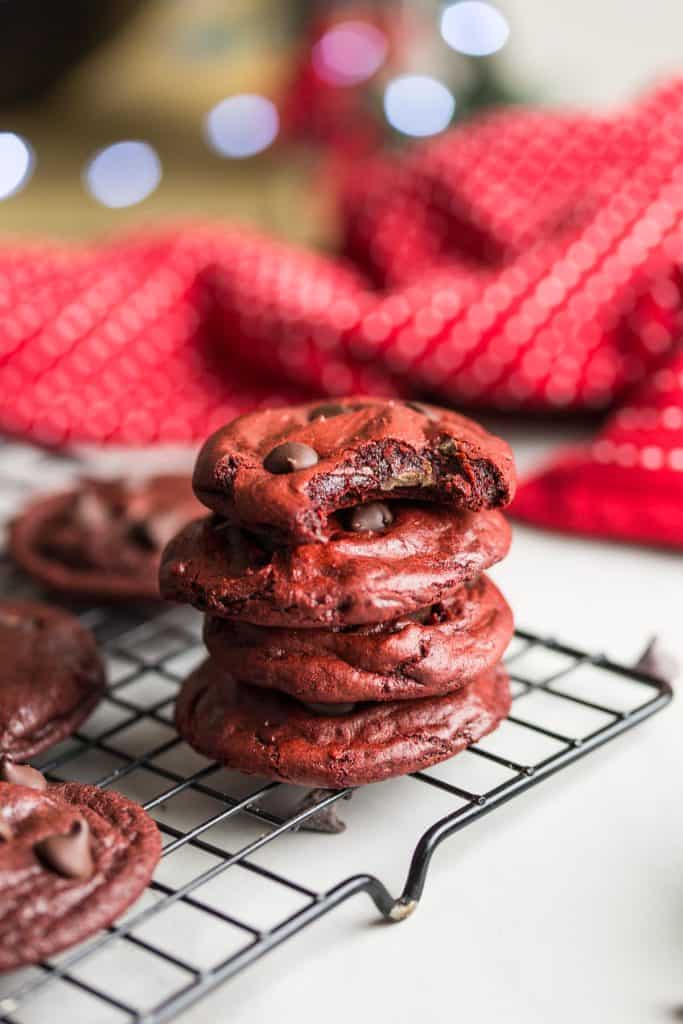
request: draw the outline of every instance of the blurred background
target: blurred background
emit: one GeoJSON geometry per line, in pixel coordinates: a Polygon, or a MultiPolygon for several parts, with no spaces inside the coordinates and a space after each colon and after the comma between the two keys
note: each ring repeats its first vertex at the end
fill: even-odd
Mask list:
{"type": "Polygon", "coordinates": [[[50,5],[37,0],[3,0],[0,9],[0,230],[76,239],[116,231],[129,224],[198,217],[251,223],[287,238],[326,246],[335,244],[335,224],[325,176],[318,174],[321,143],[347,140],[350,146],[401,145],[413,135],[436,134],[486,105],[518,101],[608,108],[622,103],[680,67],[683,7],[678,0],[599,0],[500,0],[495,4],[464,2],[448,5],[429,0],[365,0],[361,3],[320,0],[70,0],[50,5]]]}

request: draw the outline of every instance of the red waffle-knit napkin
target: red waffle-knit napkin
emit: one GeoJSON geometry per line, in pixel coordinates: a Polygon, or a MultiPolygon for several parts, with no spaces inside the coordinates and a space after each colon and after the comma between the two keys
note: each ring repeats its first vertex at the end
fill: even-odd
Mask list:
{"type": "Polygon", "coordinates": [[[662,368],[653,373],[629,401],[610,417],[604,429],[591,445],[567,453],[521,486],[512,509],[518,517],[539,525],[594,535],[675,547],[683,547],[683,349],[662,368]]]}

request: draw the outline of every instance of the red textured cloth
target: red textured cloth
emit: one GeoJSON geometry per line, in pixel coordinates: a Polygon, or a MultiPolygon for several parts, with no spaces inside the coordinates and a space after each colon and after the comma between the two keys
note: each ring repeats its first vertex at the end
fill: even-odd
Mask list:
{"type": "Polygon", "coordinates": [[[515,515],[538,525],[611,538],[683,548],[683,351],[679,351],[664,367],[654,372],[632,398],[614,414],[591,446],[566,453],[547,468],[523,484],[514,503],[515,515]]]}
{"type": "Polygon", "coordinates": [[[73,249],[22,245],[0,248],[0,429],[45,443],[197,441],[225,420],[253,406],[352,391],[433,396],[447,403],[527,410],[606,408],[625,402],[594,447],[569,456],[521,489],[515,510],[532,521],[604,535],[683,545],[683,434],[674,410],[682,410],[680,353],[683,235],[683,83],[674,83],[618,117],[597,117],[508,110],[417,147],[404,157],[382,157],[357,165],[342,197],[346,263],[240,231],[196,227],[73,249]]]}

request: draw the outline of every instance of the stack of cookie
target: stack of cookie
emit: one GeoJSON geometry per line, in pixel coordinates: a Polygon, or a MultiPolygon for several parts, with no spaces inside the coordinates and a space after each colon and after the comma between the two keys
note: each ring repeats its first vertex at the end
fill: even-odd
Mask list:
{"type": "Polygon", "coordinates": [[[233,768],[307,785],[340,789],[400,775],[446,759],[495,728],[509,709],[509,685],[499,661],[512,633],[512,616],[504,598],[483,572],[507,553],[511,533],[499,509],[510,501],[514,488],[514,467],[508,446],[465,417],[433,406],[376,398],[350,398],[331,403],[262,411],[239,418],[213,435],[200,452],[194,476],[195,493],[212,514],[185,527],[163,552],[160,582],[163,597],[192,604],[206,612],[205,638],[211,657],[185,682],[176,707],[177,729],[196,750],[233,768]]]}

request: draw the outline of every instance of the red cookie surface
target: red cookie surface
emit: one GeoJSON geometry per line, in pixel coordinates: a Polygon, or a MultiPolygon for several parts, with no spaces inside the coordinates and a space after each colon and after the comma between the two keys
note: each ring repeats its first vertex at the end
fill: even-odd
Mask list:
{"type": "Polygon", "coordinates": [[[137,898],[148,883],[161,853],[161,839],[155,823],[139,806],[123,796],[88,785],[73,783],[53,785],[42,791],[0,781],[0,822],[4,837],[0,842],[0,972],[43,960],[107,927],[137,898]],[[66,877],[36,854],[36,846],[52,836],[67,836],[77,822],[86,822],[93,870],[88,878],[66,877]]]}
{"type": "Polygon", "coordinates": [[[107,599],[126,598],[158,598],[158,570],[161,550],[174,534],[202,510],[194,498],[188,476],[168,474],[153,477],[138,483],[115,480],[83,480],[75,490],[36,499],[29,503],[12,525],[10,536],[10,549],[15,561],[36,578],[55,590],[78,593],[107,599]]]}
{"type": "Polygon", "coordinates": [[[236,683],[208,660],[188,678],[181,690],[176,706],[176,724],[180,733],[195,750],[234,769],[308,786],[338,789],[387,779],[423,768],[449,758],[494,729],[510,709],[509,679],[503,669],[492,670],[456,693],[438,697],[362,704],[345,714],[320,715],[286,695],[236,683]]]}
{"type": "Polygon", "coordinates": [[[505,506],[514,494],[515,478],[512,454],[507,444],[464,416],[439,407],[387,399],[358,396],[291,407],[259,411],[240,417],[217,431],[202,447],[194,472],[194,489],[201,502],[233,523],[253,530],[266,529],[292,544],[326,539],[326,521],[332,512],[382,498],[410,498],[473,510],[505,506]]]}
{"type": "Polygon", "coordinates": [[[381,531],[351,532],[331,522],[327,544],[309,544],[272,551],[238,529],[212,516],[187,525],[164,551],[160,575],[160,590],[165,598],[191,604],[211,614],[269,626],[314,627],[383,622],[453,596],[465,580],[478,577],[482,571],[505,556],[510,544],[510,530],[502,514],[496,510],[471,513],[432,505],[392,502],[393,522],[381,531]]]}
{"type": "Polygon", "coordinates": [[[0,651],[2,655],[0,670],[0,754],[7,754],[17,760],[27,759],[58,742],[76,730],[98,703],[105,686],[105,671],[93,636],[71,615],[59,609],[35,602],[0,601],[0,651]]]}
{"type": "Polygon", "coordinates": [[[513,632],[512,614],[503,596],[490,580],[484,576],[463,586],[453,598],[386,623],[329,630],[300,630],[261,627],[217,617],[206,617],[204,637],[214,664],[226,670],[236,681],[283,691],[303,701],[321,703],[397,700],[438,695],[454,691],[493,668],[500,660],[513,632]]]}

